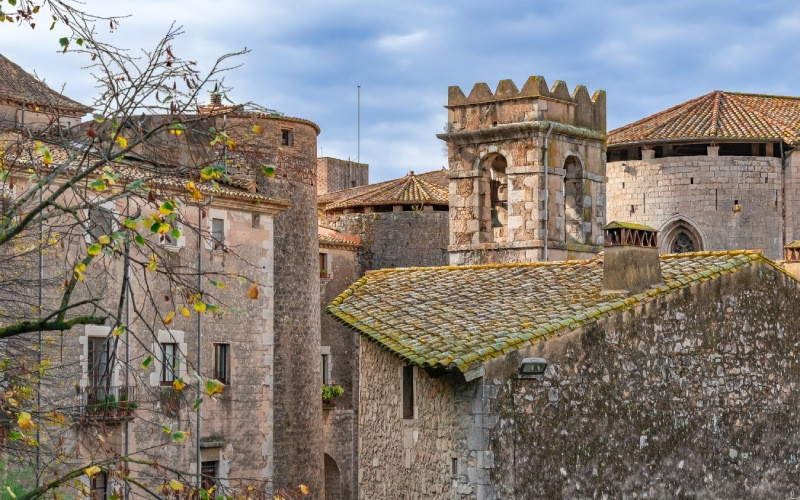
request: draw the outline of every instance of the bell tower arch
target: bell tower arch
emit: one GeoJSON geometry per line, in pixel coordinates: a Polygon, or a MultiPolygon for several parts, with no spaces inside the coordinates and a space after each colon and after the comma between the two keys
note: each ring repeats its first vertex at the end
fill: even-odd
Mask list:
{"type": "Polygon", "coordinates": [[[450,171],[450,264],[467,264],[559,260],[590,257],[600,251],[605,214],[605,154],[606,124],[605,91],[597,91],[590,97],[585,86],[578,86],[570,95],[564,82],[558,80],[550,89],[542,76],[531,76],[520,91],[510,79],[501,81],[493,94],[486,83],[477,83],[467,97],[458,86],[449,87],[447,132],[437,136],[447,143],[450,171]]]}

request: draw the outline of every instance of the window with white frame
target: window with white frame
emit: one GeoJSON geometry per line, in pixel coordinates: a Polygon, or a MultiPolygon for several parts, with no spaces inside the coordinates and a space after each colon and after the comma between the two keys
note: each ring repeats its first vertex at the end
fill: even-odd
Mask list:
{"type": "Polygon", "coordinates": [[[159,359],[161,366],[160,385],[171,385],[178,377],[178,370],[179,352],[177,343],[172,342],[160,343],[160,357],[159,359]]]}
{"type": "Polygon", "coordinates": [[[85,227],[87,232],[86,239],[87,242],[93,242],[98,240],[100,236],[107,235],[111,235],[117,228],[114,210],[114,201],[107,201],[105,202],[97,203],[84,210],[85,222],[85,227]]]}
{"type": "Polygon", "coordinates": [[[221,218],[211,218],[211,232],[212,250],[223,250],[225,247],[225,220],[221,218]]]}
{"type": "Polygon", "coordinates": [[[178,221],[172,221],[171,228],[167,233],[159,235],[159,241],[167,250],[177,250],[185,246],[185,236],[183,232],[183,224],[178,221]],[[173,230],[177,230],[177,238],[173,230]]]}

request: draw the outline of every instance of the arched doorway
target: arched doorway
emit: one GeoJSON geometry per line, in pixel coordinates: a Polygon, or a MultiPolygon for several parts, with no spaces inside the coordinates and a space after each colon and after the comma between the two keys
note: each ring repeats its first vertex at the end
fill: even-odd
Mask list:
{"type": "Polygon", "coordinates": [[[340,470],[335,460],[329,454],[324,454],[325,493],[326,500],[337,500],[342,498],[342,488],[340,470]]]}
{"type": "Polygon", "coordinates": [[[584,230],[585,210],[584,203],[585,195],[584,191],[583,166],[579,158],[571,155],[565,159],[564,168],[565,172],[563,193],[564,205],[564,242],[569,243],[585,244],[586,239],[585,231],[584,230]]]}
{"type": "Polygon", "coordinates": [[[677,219],[667,224],[661,232],[661,236],[660,253],[682,253],[702,251],[704,247],[703,240],[699,232],[692,224],[683,219],[677,219]]]}

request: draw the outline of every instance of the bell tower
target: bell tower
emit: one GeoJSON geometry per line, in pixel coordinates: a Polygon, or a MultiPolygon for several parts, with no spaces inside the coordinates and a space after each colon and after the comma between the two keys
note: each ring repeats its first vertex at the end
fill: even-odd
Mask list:
{"type": "Polygon", "coordinates": [[[605,91],[597,91],[591,98],[585,86],[579,86],[570,94],[565,83],[559,80],[550,89],[542,76],[531,76],[520,91],[510,79],[501,81],[493,94],[486,83],[477,83],[467,97],[457,85],[449,87],[447,132],[436,136],[447,142],[450,171],[450,263],[454,265],[576,259],[590,257],[601,251],[603,226],[605,222],[605,162],[606,116],[605,91]]]}

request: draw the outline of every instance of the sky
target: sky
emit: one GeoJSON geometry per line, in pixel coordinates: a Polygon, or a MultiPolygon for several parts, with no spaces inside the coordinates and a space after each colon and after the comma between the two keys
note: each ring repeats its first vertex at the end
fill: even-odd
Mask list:
{"type": "MultiPolygon", "coordinates": [[[[607,123],[610,130],[714,90],[800,96],[800,1],[754,1],[652,1],[428,0],[288,0],[185,0],[128,2],[87,0],[85,10],[102,14],[128,15],[112,35],[101,29],[100,36],[130,50],[153,47],[175,21],[185,33],[173,43],[178,56],[198,61],[200,69],[209,69],[219,55],[247,48],[251,51],[237,59],[242,66],[226,75],[234,102],[252,102],[319,124],[318,155],[356,160],[358,154],[358,88],[360,84],[360,160],[369,164],[371,183],[403,176],[410,171],[422,172],[441,168],[447,164],[442,142],[434,136],[445,128],[448,85],[459,85],[466,95],[476,82],[486,82],[494,90],[499,80],[511,78],[520,88],[529,75],[543,75],[549,85],[563,79],[571,91],[578,84],[607,91],[607,123]]],[[[0,28],[2,54],[45,80],[50,86],[83,103],[91,104],[95,89],[80,57],[59,52],[59,31],[33,30],[5,23],[0,28]]]]}

